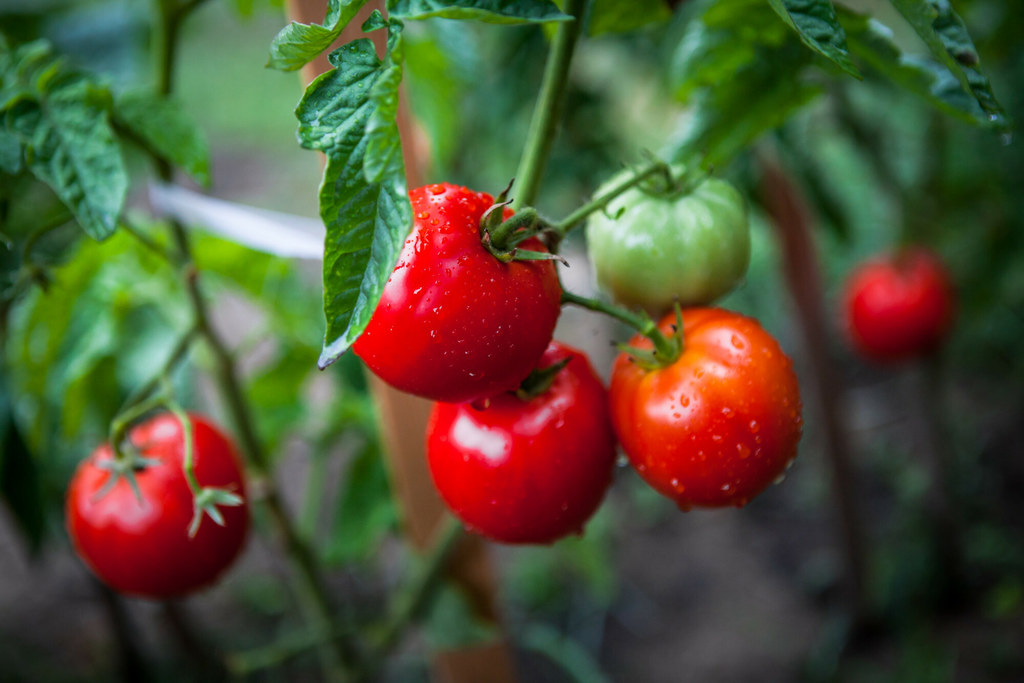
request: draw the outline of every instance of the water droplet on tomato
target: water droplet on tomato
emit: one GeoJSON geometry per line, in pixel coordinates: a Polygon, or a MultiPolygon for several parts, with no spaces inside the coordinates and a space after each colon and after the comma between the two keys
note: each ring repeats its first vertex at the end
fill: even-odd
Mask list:
{"type": "Polygon", "coordinates": [[[744,346],[743,342],[739,336],[734,334],[731,338],[731,344],[737,349],[743,350],[744,346]]]}
{"type": "Polygon", "coordinates": [[[729,492],[731,489],[731,485],[728,483],[721,485],[721,491],[724,492],[729,492]]]}
{"type": "Polygon", "coordinates": [[[782,483],[784,481],[786,477],[786,473],[784,472],[780,474],[773,480],[773,484],[777,485],[782,483]]]}
{"type": "Polygon", "coordinates": [[[742,443],[737,444],[737,453],[741,459],[746,459],[750,454],[750,448],[742,443]]]}
{"type": "Polygon", "coordinates": [[[749,424],[749,428],[752,433],[757,433],[761,427],[756,420],[751,420],[749,424]]]}
{"type": "Polygon", "coordinates": [[[429,185],[428,190],[431,194],[436,195],[443,194],[445,190],[444,186],[440,184],[434,184],[430,186],[429,185]]]}
{"type": "Polygon", "coordinates": [[[688,407],[690,403],[690,398],[686,396],[683,396],[680,402],[683,407],[688,407]]]}
{"type": "Polygon", "coordinates": [[[676,503],[679,510],[685,513],[691,511],[693,506],[689,502],[685,501],[681,501],[677,500],[676,503]]]}

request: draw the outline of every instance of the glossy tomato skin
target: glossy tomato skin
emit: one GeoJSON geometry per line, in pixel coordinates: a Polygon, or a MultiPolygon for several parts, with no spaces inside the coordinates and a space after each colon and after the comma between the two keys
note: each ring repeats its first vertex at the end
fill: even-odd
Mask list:
{"type": "MultiPolygon", "coordinates": [[[[587,242],[598,285],[620,303],[644,309],[658,317],[672,308],[677,300],[681,306],[705,305],[730,291],[740,283],[746,273],[750,256],[750,228],[745,204],[739,192],[724,180],[709,177],[682,198],[666,198],[650,195],[637,188],[627,191],[611,202],[607,211],[592,214],[587,224],[587,242]]],[[[628,172],[612,179],[602,189],[617,185],[628,177],[628,172]]]]}
{"type": "Polygon", "coordinates": [[[571,358],[545,393],[526,402],[509,391],[473,405],[436,403],[428,423],[427,438],[428,461],[434,483],[447,506],[469,528],[500,543],[546,544],[573,533],[581,533],[584,525],[598,507],[611,482],[616,454],[608,411],[607,392],[584,354],[553,340],[537,366],[547,367],[562,359],[571,358]]]}
{"type": "Polygon", "coordinates": [[[846,284],[843,307],[847,331],[855,348],[867,358],[878,361],[898,361],[926,354],[936,348],[948,332],[954,316],[954,296],[950,277],[939,257],[929,250],[917,247],[892,254],[877,257],[862,264],[852,272],[846,284]]]}
{"type": "MultiPolygon", "coordinates": [[[[700,308],[683,310],[684,351],[669,367],[646,371],[624,353],[615,360],[610,389],[613,423],[620,443],[636,470],[647,483],[686,510],[696,507],[742,506],[780,477],[795,456],[802,429],[801,404],[797,380],[790,360],[775,341],[754,319],[720,308],[700,308]]],[[[671,313],[658,324],[663,333],[670,334],[676,318],[671,313]]],[[[638,335],[629,343],[636,348],[652,348],[649,339],[638,335]]]]}
{"type": "MultiPolygon", "coordinates": [[[[383,381],[403,391],[439,401],[458,402],[474,400],[517,387],[534,366],[550,341],[560,310],[560,287],[552,261],[517,261],[502,263],[481,245],[479,229],[481,216],[493,203],[492,196],[449,184],[436,184],[410,191],[415,224],[370,322],[352,349],[383,381]]],[[[540,241],[533,238],[520,245],[523,249],[545,251],[540,241]]]]}
{"type": "MultiPolygon", "coordinates": [[[[124,478],[100,496],[111,473],[97,465],[114,457],[109,444],[100,445],[77,469],[69,485],[66,501],[66,524],[77,554],[103,582],[119,593],[154,599],[179,597],[210,585],[229,567],[243,548],[249,529],[248,506],[218,506],[226,524],[222,528],[206,516],[193,539],[187,535],[193,512],[193,498],[182,469],[184,439],[180,422],[172,414],[161,414],[133,428],[128,436],[143,456],[159,462],[134,474],[143,498],[141,504],[124,478]]],[[[245,485],[240,463],[229,440],[204,417],[192,414],[195,473],[200,486],[222,488],[246,498],[245,485]]]]}

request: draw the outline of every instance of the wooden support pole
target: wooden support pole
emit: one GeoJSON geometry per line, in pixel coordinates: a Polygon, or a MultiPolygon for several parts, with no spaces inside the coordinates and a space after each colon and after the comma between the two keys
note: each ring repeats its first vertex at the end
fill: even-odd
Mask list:
{"type": "MultiPolygon", "coordinates": [[[[421,552],[430,548],[442,526],[447,513],[431,481],[425,454],[425,430],[431,402],[395,390],[372,376],[370,386],[378,407],[383,440],[394,492],[399,504],[404,532],[413,548],[421,552]]],[[[510,650],[503,639],[476,647],[437,653],[433,662],[434,679],[448,683],[514,683],[515,677],[510,650]]],[[[499,621],[494,573],[486,545],[479,537],[467,535],[451,559],[448,573],[465,591],[479,618],[497,625],[499,621]]],[[[403,151],[408,187],[422,185],[425,148],[403,97],[399,105],[398,124],[403,143],[403,151]]],[[[323,0],[287,0],[287,11],[289,19],[305,23],[323,23],[327,3],[323,0]]],[[[382,0],[373,0],[367,4],[342,33],[337,45],[343,44],[361,35],[360,26],[374,9],[385,12],[382,0]]],[[[325,53],[303,68],[303,82],[307,83],[330,68],[325,53]]],[[[382,30],[370,34],[380,55],[383,51],[386,38],[382,30]]]]}
{"type": "Polygon", "coordinates": [[[822,277],[806,207],[796,188],[775,161],[762,157],[760,161],[762,202],[774,223],[782,250],[785,278],[797,310],[797,319],[804,341],[825,439],[824,453],[831,471],[832,492],[836,507],[839,535],[844,555],[845,590],[854,626],[860,628],[869,618],[867,575],[869,567],[865,534],[854,472],[842,417],[842,396],[839,375],[829,354],[822,277]]]}

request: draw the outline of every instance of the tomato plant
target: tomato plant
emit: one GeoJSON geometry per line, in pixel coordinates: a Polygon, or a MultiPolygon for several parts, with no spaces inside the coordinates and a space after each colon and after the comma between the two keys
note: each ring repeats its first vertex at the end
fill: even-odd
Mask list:
{"type": "MultiPolygon", "coordinates": [[[[615,360],[610,388],[613,424],[621,445],[637,471],[650,485],[685,509],[693,507],[743,506],[779,477],[795,456],[802,423],[799,390],[791,362],[774,339],[754,319],[722,309],[700,308],[683,310],[682,353],[665,367],[647,368],[626,351],[615,360]]],[[[658,324],[662,334],[672,334],[676,319],[671,313],[658,324]]],[[[643,351],[653,346],[648,338],[638,334],[629,344],[643,351]]]]}
{"type": "MultiPolygon", "coordinates": [[[[178,597],[208,586],[221,576],[241,552],[248,534],[249,516],[246,504],[218,507],[223,523],[204,520],[190,537],[190,523],[195,514],[193,493],[184,473],[185,442],[182,425],[175,415],[164,413],[134,427],[129,434],[129,441],[143,461],[131,475],[139,489],[137,494],[127,476],[113,473],[114,454],[110,444],[102,445],[80,464],[70,483],[66,500],[67,527],[77,553],[100,579],[120,593],[156,599],[178,597]]],[[[194,472],[198,485],[229,491],[245,500],[245,483],[240,463],[228,438],[205,418],[191,414],[194,472]]]]}
{"type": "Polygon", "coordinates": [[[855,348],[866,357],[878,361],[896,361],[923,355],[935,349],[946,335],[952,322],[954,313],[954,296],[950,275],[937,254],[923,247],[914,247],[874,258],[859,265],[850,275],[845,286],[843,309],[846,330],[855,348]]]}
{"type": "MultiPolygon", "coordinates": [[[[707,304],[733,289],[745,275],[750,257],[749,223],[743,198],[733,186],[724,180],[708,177],[691,190],[686,188],[668,196],[650,194],[641,187],[631,189],[609,204],[607,211],[592,214],[587,227],[588,250],[600,286],[625,305],[643,308],[657,315],[664,313],[677,301],[683,306],[707,304]]],[[[609,188],[621,183],[625,176],[619,175],[603,186],[609,188]]]]}
{"type": "MultiPolygon", "coordinates": [[[[560,311],[560,288],[552,261],[500,261],[481,244],[481,217],[493,204],[492,196],[449,184],[434,184],[409,192],[415,222],[374,314],[352,349],[377,376],[398,389],[435,400],[450,402],[469,401],[516,387],[534,366],[550,340],[560,311]]],[[[530,239],[520,246],[537,251],[546,250],[538,239],[530,239]]]]}
{"type": "Polygon", "coordinates": [[[583,526],[598,507],[612,479],[615,450],[605,388],[583,353],[553,340],[537,365],[544,369],[566,361],[543,393],[528,398],[509,391],[475,403],[435,404],[427,428],[427,452],[432,478],[445,503],[469,528],[489,538],[506,543],[550,543],[571,533],[582,533],[583,526]]]}

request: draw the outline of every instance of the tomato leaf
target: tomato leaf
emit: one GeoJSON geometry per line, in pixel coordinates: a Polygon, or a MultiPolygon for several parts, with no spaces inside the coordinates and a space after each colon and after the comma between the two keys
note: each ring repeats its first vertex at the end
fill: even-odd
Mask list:
{"type": "Polygon", "coordinates": [[[115,121],[123,126],[159,157],[182,168],[197,182],[204,186],[210,185],[209,150],[205,138],[183,109],[178,101],[141,90],[134,90],[126,93],[117,99],[114,111],[115,121]]]}
{"type": "Polygon", "coordinates": [[[839,66],[842,70],[855,77],[860,78],[860,74],[850,57],[847,46],[845,33],[837,18],[835,9],[830,0],[768,0],[770,6],[799,36],[802,42],[816,52],[839,66]]]}
{"type": "Polygon", "coordinates": [[[996,99],[987,78],[980,69],[980,58],[963,22],[948,0],[891,0],[894,6],[911,25],[927,46],[935,58],[943,64],[957,80],[964,91],[974,98],[993,126],[1004,131],[1009,129],[1010,122],[1006,113],[996,99]]]}
{"type": "Polygon", "coordinates": [[[22,145],[16,136],[12,133],[0,127],[0,170],[13,175],[19,172],[22,166],[22,145]]]}
{"type": "Polygon", "coordinates": [[[327,12],[323,24],[305,24],[294,22],[282,29],[272,41],[266,67],[286,71],[297,70],[314,59],[330,46],[340,35],[343,30],[368,0],[329,0],[327,12]]]}
{"type": "MultiPolygon", "coordinates": [[[[327,230],[324,259],[324,308],[327,324],[324,346],[319,362],[321,369],[336,360],[355,340],[368,323],[413,223],[401,155],[390,153],[398,148],[397,128],[382,126],[375,102],[387,99],[377,86],[395,65],[380,62],[369,39],[359,39],[331,53],[329,60],[337,68],[318,77],[308,87],[296,111],[300,142],[304,147],[324,152],[328,157],[320,192],[320,213],[327,230]]],[[[392,78],[384,80],[388,87],[398,85],[392,78]]]]}
{"type": "Polygon", "coordinates": [[[48,184],[71,211],[85,232],[100,241],[112,234],[124,203],[127,189],[127,176],[119,147],[109,123],[111,96],[106,88],[69,69],[54,55],[48,43],[37,41],[20,47],[12,53],[0,43],[0,111],[5,113],[4,122],[7,132],[15,137],[24,151],[25,166],[40,180],[48,184]]]}
{"type": "Polygon", "coordinates": [[[402,19],[423,19],[435,17],[464,20],[469,19],[498,24],[539,23],[555,21],[567,21],[573,18],[561,12],[556,5],[548,0],[389,0],[387,4],[390,16],[402,19]]]}
{"type": "Polygon", "coordinates": [[[846,29],[851,50],[856,58],[896,85],[924,99],[940,110],[973,124],[980,125],[990,125],[989,116],[982,110],[976,99],[963,89],[953,74],[941,64],[933,60],[904,54],[894,42],[890,29],[871,18],[840,7],[839,16],[846,29]]]}
{"type": "Polygon", "coordinates": [[[594,36],[615,33],[627,33],[653,24],[667,22],[672,16],[671,10],[665,0],[594,0],[587,27],[587,35],[594,36]]]}

